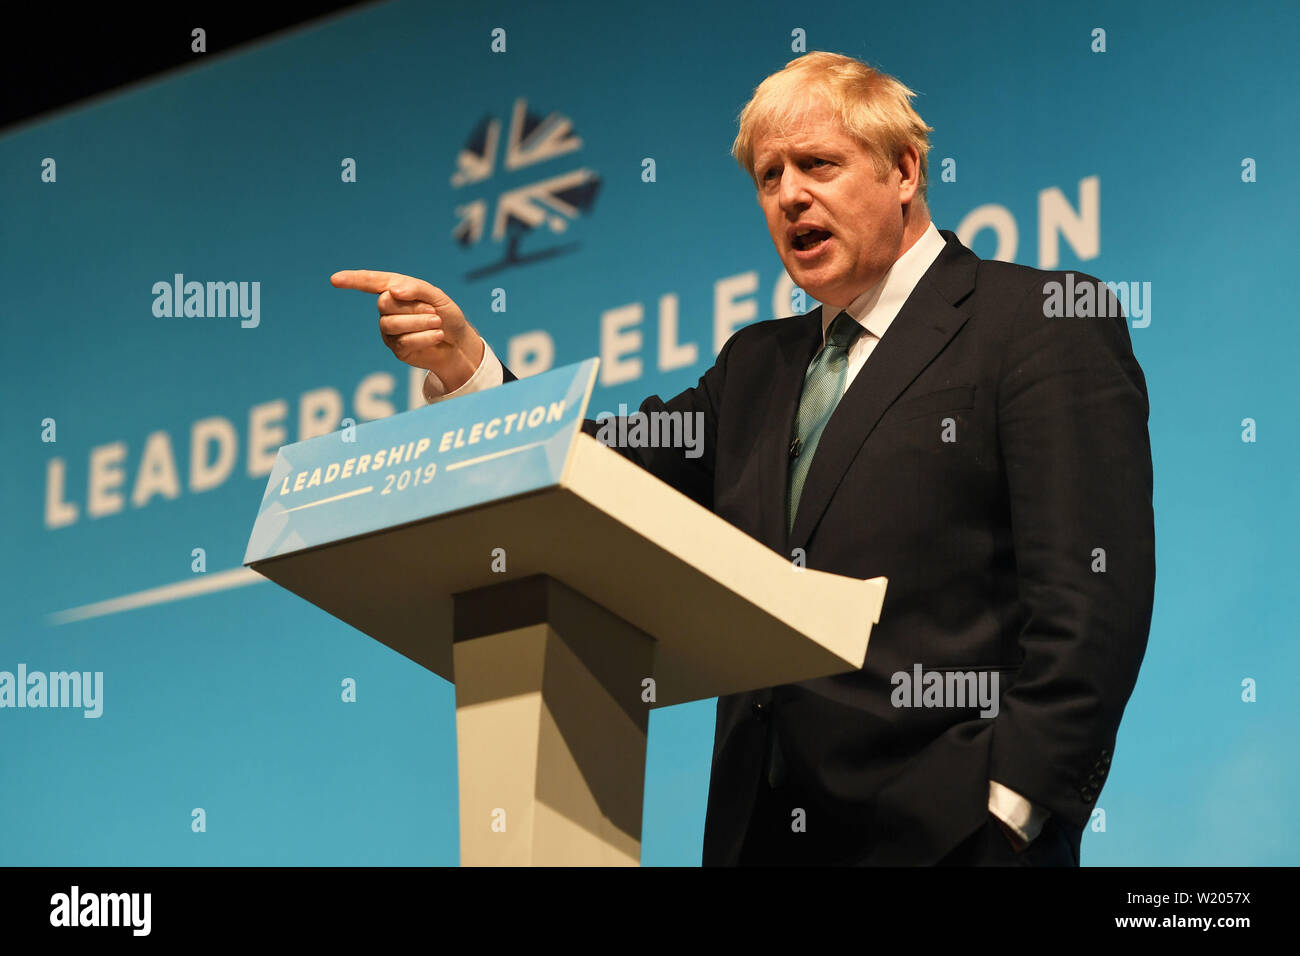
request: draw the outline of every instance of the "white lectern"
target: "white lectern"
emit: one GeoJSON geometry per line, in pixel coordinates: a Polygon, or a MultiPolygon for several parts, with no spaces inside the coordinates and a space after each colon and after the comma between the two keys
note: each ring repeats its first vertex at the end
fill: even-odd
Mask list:
{"type": "Polygon", "coordinates": [[[639,864],[648,712],[652,708],[860,669],[883,601],[886,579],[857,580],[798,567],[579,430],[596,369],[593,361],[363,425],[352,436],[328,435],[281,449],[244,562],[259,573],[455,684],[462,865],[639,864]]]}

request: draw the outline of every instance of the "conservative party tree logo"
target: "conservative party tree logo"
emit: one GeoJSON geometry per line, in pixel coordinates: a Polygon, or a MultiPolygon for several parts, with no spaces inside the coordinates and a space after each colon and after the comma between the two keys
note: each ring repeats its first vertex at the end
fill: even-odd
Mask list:
{"type": "Polygon", "coordinates": [[[455,208],[459,221],[452,235],[463,248],[472,248],[487,240],[494,250],[501,249],[499,258],[466,274],[467,279],[477,279],[511,267],[547,259],[577,250],[578,243],[548,244],[534,233],[545,226],[541,235],[561,236],[578,216],[592,211],[601,181],[595,171],[581,167],[560,172],[536,168],[582,149],[582,143],[568,117],[554,112],[542,118],[529,111],[525,100],[519,99],[514,103],[503,148],[501,120],[493,115],[484,116],[458,155],[451,185],[471,192],[487,183],[497,187],[495,194],[473,198],[455,208]],[[511,181],[522,171],[531,181],[515,186],[511,181]],[[526,242],[531,248],[529,252],[522,249],[526,242]]]}

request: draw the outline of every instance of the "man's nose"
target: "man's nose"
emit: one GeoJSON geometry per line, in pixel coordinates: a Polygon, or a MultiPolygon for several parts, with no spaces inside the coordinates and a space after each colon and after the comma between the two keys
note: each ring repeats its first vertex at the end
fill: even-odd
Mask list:
{"type": "Polygon", "coordinates": [[[801,171],[796,170],[784,173],[781,178],[779,199],[782,209],[787,210],[803,209],[811,202],[811,197],[808,191],[808,183],[801,171]]]}

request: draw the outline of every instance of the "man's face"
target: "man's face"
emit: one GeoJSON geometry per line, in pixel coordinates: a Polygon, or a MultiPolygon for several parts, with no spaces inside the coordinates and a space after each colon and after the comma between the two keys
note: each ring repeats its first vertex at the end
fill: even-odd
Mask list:
{"type": "Polygon", "coordinates": [[[879,180],[870,154],[844,130],[836,113],[813,97],[804,103],[784,137],[765,130],[756,137],[754,158],[759,200],[773,241],[789,276],[798,286],[822,304],[842,309],[880,280],[902,252],[904,224],[902,204],[911,199],[916,187],[903,184],[899,168],[893,166],[883,182],[879,180]],[[795,235],[809,228],[815,230],[806,238],[795,235]]]}

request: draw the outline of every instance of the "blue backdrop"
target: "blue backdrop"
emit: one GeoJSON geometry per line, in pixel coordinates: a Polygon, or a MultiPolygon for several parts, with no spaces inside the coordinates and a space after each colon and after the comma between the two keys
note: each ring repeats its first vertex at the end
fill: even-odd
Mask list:
{"type": "MultiPolygon", "coordinates": [[[[0,708],[0,864],[454,864],[458,858],[453,689],[445,682],[273,585],[237,571],[278,445],[414,406],[420,381],[381,344],[372,297],[330,288],[330,272],[359,266],[418,274],[447,289],[513,369],[532,372],[601,355],[593,412],[693,385],[734,327],[789,312],[789,287],[746,178],[728,155],[737,113],[758,81],[807,47],[861,56],[912,85],[932,134],[930,205],[939,228],[956,229],[979,255],[1084,271],[1149,290],[1131,335],[1150,388],[1158,552],[1157,598],[1148,652],[1083,853],[1084,864],[1295,864],[1300,858],[1297,696],[1286,683],[1300,668],[1293,552],[1297,526],[1294,372],[1300,338],[1289,280],[1298,194],[1286,164],[1299,154],[1294,66],[1300,11],[1294,4],[1100,3],[1066,13],[1055,5],[938,3],[853,10],[766,2],[633,6],[588,2],[563,5],[394,3],[349,13],[19,129],[0,139],[4,535],[0,671],[103,673],[95,708],[0,708]],[[344,679],[356,680],[356,703],[342,701],[344,679]],[[204,285],[185,312],[186,282],[204,285]]],[[[715,712],[710,700],[652,715],[643,855],[646,864],[698,864],[715,712]]]]}

